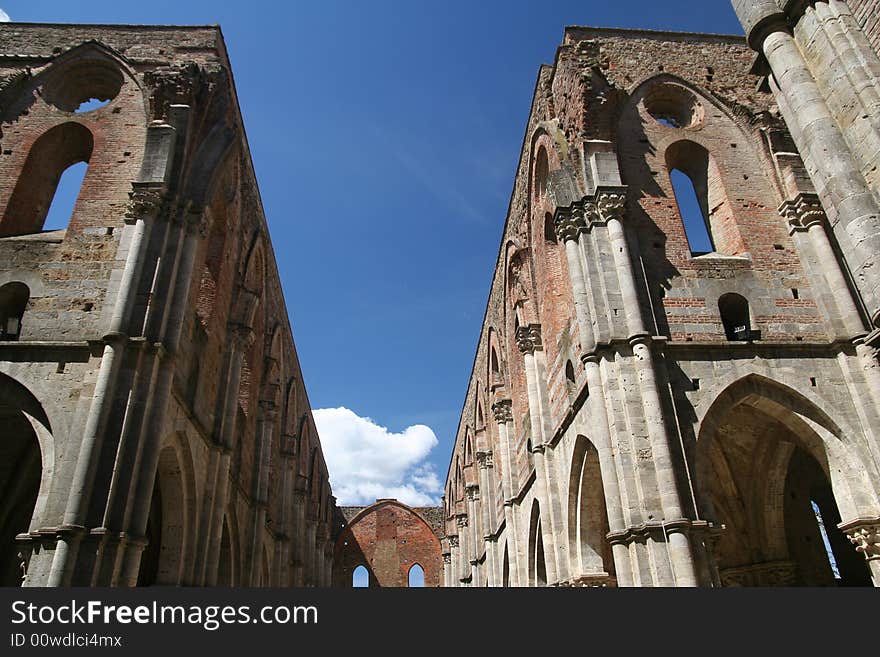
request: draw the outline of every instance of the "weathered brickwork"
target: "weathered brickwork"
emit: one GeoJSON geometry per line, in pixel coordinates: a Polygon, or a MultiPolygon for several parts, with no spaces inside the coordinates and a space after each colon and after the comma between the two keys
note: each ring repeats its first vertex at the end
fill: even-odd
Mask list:
{"type": "MultiPolygon", "coordinates": [[[[0,414],[15,428],[2,459],[22,464],[2,529],[2,582],[32,585],[329,585],[331,580],[333,499],[298,360],[222,38],[217,28],[40,25],[0,24],[0,321],[0,414]],[[67,228],[42,230],[61,171],[78,161],[89,165],[67,228]],[[76,111],[89,97],[108,102],[97,110],[76,111]]],[[[2,469],[3,487],[13,480],[13,470],[2,469]]]]}
{"type": "Polygon", "coordinates": [[[432,507],[411,508],[394,500],[379,500],[369,507],[343,507],[339,509],[334,557],[333,584],[338,587],[352,587],[355,569],[362,565],[368,572],[369,587],[408,587],[411,568],[418,566],[424,571],[424,587],[437,587],[442,585],[442,569],[440,545],[442,534],[442,517],[440,509],[432,507]]]}
{"type": "Polygon", "coordinates": [[[865,548],[880,509],[877,331],[873,328],[867,264],[834,231],[843,210],[827,202],[811,162],[804,159],[747,41],[739,37],[568,27],[553,66],[540,69],[486,311],[446,483],[445,586],[705,586],[771,584],[868,584],[879,576],[874,548],[865,548]],[[687,207],[671,174],[676,170],[689,179],[700,208],[695,220],[682,220],[687,207]],[[835,576],[825,553],[815,509],[819,509],[840,570],[835,576]],[[712,244],[708,250],[693,247],[701,229],[712,244]]]}

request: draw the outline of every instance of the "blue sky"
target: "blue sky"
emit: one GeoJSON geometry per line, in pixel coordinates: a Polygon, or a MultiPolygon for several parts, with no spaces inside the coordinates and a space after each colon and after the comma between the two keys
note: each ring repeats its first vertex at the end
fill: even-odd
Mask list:
{"type": "Polygon", "coordinates": [[[228,47],[242,111],[312,408],[337,410],[317,414],[334,490],[342,503],[365,503],[369,496],[395,496],[417,505],[438,498],[469,377],[538,67],[552,61],[566,24],[740,34],[741,29],[727,0],[607,1],[356,1],[219,3],[215,0],[89,1],[0,0],[0,6],[13,20],[41,22],[220,24],[228,47]]]}

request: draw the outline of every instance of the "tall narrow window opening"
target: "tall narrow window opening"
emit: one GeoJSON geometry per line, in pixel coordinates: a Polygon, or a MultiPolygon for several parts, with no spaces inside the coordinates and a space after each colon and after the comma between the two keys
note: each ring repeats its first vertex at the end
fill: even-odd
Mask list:
{"type": "Polygon", "coordinates": [[[690,177],[679,169],[673,169],[670,173],[670,178],[692,255],[701,255],[715,250],[706,220],[700,205],[694,184],[690,177]]]}
{"type": "Polygon", "coordinates": [[[92,153],[94,142],[92,135],[88,129],[77,123],[69,122],[51,128],[33,143],[11,196],[4,215],[0,221],[0,237],[35,233],[44,230],[55,230],[66,227],[73,213],[92,153]]]}

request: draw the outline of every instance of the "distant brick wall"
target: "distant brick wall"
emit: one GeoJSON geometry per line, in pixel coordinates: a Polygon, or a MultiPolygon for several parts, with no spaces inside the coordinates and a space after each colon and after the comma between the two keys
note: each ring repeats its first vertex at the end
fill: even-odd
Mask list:
{"type": "Polygon", "coordinates": [[[370,573],[370,585],[381,587],[408,587],[409,570],[417,563],[424,571],[425,587],[439,587],[442,579],[442,565],[438,533],[441,522],[439,509],[429,508],[413,509],[394,500],[381,500],[369,507],[346,507],[341,510],[345,526],[339,534],[335,544],[333,581],[335,587],[351,587],[354,570],[363,564],[370,573]]]}

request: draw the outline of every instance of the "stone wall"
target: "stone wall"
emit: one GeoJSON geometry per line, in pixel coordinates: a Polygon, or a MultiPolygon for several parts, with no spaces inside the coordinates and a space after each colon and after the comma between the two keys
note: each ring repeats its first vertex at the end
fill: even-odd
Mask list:
{"type": "Polygon", "coordinates": [[[222,38],[217,27],[80,26],[7,23],[0,26],[0,302],[12,298],[2,290],[28,290],[18,333],[0,341],[1,407],[14,417],[32,404],[44,419],[22,442],[40,442],[41,472],[35,511],[28,526],[14,528],[28,567],[27,585],[116,584],[326,585],[330,584],[332,494],[302,376],[222,38]],[[89,166],[67,227],[43,231],[43,221],[61,172],[80,160],[89,166]],[[78,106],[91,97],[107,102],[103,107],[79,113],[78,106]]]}

